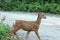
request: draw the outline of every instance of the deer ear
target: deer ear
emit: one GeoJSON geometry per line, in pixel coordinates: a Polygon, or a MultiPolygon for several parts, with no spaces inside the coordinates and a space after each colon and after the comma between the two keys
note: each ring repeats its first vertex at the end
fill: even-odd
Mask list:
{"type": "Polygon", "coordinates": [[[35,12],[38,13],[40,13],[41,12],[39,8],[36,8],[35,12]]]}
{"type": "Polygon", "coordinates": [[[41,12],[40,13],[41,15],[45,15],[41,12]]]}

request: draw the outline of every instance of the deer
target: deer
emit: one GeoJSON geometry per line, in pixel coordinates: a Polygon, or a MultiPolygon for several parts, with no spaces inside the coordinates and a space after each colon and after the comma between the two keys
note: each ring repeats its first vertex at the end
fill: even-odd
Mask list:
{"type": "Polygon", "coordinates": [[[9,33],[9,37],[11,37],[12,32],[14,34],[16,34],[17,31],[21,29],[25,30],[26,32],[27,30],[26,40],[27,40],[28,37],[30,32],[33,31],[35,32],[39,40],[41,40],[41,39],[38,33],[38,30],[41,23],[41,19],[43,18],[47,18],[44,16],[45,15],[40,12],[37,12],[38,16],[36,21],[29,21],[19,20],[15,20],[15,23],[13,23],[14,30],[13,28],[9,33]]]}

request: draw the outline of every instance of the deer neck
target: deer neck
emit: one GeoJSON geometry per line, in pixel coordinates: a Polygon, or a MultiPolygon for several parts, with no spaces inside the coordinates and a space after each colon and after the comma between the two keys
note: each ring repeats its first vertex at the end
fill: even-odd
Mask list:
{"type": "Polygon", "coordinates": [[[41,23],[41,17],[40,19],[39,14],[36,22],[39,24],[41,23]]]}

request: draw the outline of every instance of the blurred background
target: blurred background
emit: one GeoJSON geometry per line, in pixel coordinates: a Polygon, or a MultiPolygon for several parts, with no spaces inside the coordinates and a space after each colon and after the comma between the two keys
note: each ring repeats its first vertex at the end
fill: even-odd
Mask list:
{"type": "MultiPolygon", "coordinates": [[[[0,0],[0,40],[8,40],[8,34],[13,28],[13,26],[12,26],[15,21],[15,20],[19,20],[30,21],[36,21],[37,17],[37,15],[35,11],[38,9],[40,11],[46,16],[46,19],[42,19],[41,22],[41,26],[40,24],[39,28],[38,32],[39,30],[39,35],[41,38],[41,40],[60,40],[60,0],[0,0]]],[[[17,36],[15,35],[11,35],[13,36],[11,40],[25,40],[26,35],[27,31],[21,30],[20,30],[16,32],[17,36]],[[18,35],[19,38],[17,38],[18,35]]],[[[38,39],[35,33],[33,32],[32,31],[29,35],[28,40],[38,40],[38,39]]]]}

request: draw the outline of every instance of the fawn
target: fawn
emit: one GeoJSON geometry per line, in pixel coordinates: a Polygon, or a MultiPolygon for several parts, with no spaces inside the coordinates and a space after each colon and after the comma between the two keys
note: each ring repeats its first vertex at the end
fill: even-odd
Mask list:
{"type": "Polygon", "coordinates": [[[39,40],[40,40],[40,38],[38,32],[39,26],[41,22],[42,17],[43,18],[46,18],[43,14],[38,12],[38,17],[36,21],[27,21],[19,20],[15,20],[15,23],[13,25],[14,29],[9,32],[9,36],[10,38],[12,33],[15,34],[16,34],[16,33],[19,29],[23,29],[23,30],[27,31],[27,33],[26,40],[27,40],[27,38],[30,32],[33,31],[35,32],[39,40]]]}

